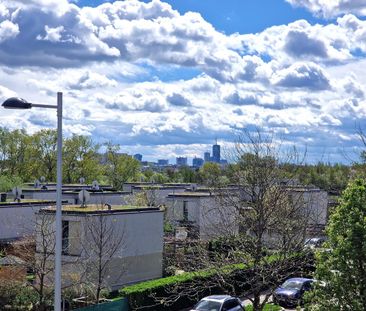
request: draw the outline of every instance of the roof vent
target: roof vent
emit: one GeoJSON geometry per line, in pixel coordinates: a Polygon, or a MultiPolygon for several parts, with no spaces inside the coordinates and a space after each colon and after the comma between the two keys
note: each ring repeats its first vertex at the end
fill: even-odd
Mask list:
{"type": "Polygon", "coordinates": [[[81,207],[83,208],[87,207],[87,204],[90,200],[90,193],[84,189],[80,191],[78,195],[79,200],[81,203],[81,207]]]}

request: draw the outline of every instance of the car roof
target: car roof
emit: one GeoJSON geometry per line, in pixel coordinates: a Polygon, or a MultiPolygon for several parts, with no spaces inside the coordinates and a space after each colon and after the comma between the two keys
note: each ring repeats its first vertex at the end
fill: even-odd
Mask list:
{"type": "Polygon", "coordinates": [[[229,295],[210,295],[212,296],[208,296],[202,299],[205,300],[213,300],[222,302],[230,298],[236,298],[229,295]]]}
{"type": "Polygon", "coordinates": [[[313,279],[298,277],[296,278],[292,278],[285,280],[287,281],[285,282],[290,281],[296,282],[303,283],[307,281],[314,281],[313,279]]]}

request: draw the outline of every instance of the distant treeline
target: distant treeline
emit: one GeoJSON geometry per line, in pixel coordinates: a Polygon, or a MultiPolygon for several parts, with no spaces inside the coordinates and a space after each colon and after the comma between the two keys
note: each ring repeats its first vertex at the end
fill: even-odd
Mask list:
{"type": "MultiPolygon", "coordinates": [[[[239,163],[232,163],[223,168],[215,163],[206,163],[201,169],[195,169],[184,167],[178,169],[168,168],[158,172],[151,169],[141,171],[140,164],[137,160],[126,154],[121,154],[121,146],[108,143],[102,145],[94,143],[91,138],[87,136],[74,135],[63,140],[63,183],[78,183],[81,177],[85,178],[86,183],[90,183],[94,180],[112,185],[117,189],[121,189],[123,183],[129,181],[145,181],[161,183],[175,182],[194,183],[203,183],[210,187],[216,185],[218,181],[222,184],[231,183],[233,172],[238,169],[238,165],[245,163],[247,155],[243,155],[239,163]],[[106,152],[100,153],[100,149],[106,152]]],[[[0,128],[0,191],[5,191],[16,184],[33,181],[44,176],[47,182],[56,181],[57,134],[55,130],[42,130],[31,135],[24,130],[17,130],[11,131],[5,128],[0,128]]],[[[312,165],[285,164],[280,166],[283,178],[289,177],[296,178],[304,185],[310,184],[331,192],[340,192],[345,188],[350,178],[357,176],[364,175],[366,165],[361,163],[350,165],[319,163],[312,165]]],[[[263,159],[268,162],[271,159],[263,159]]]]}

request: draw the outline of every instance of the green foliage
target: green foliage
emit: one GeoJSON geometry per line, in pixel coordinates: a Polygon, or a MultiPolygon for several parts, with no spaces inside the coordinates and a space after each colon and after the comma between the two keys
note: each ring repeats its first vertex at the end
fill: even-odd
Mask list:
{"type": "MultiPolygon", "coordinates": [[[[149,310],[180,310],[184,307],[188,307],[194,303],[196,299],[200,299],[205,296],[211,294],[225,293],[228,289],[222,287],[217,280],[217,276],[226,277],[231,280],[230,288],[234,287],[237,295],[241,295],[244,291],[249,289],[250,285],[244,281],[251,278],[253,264],[246,265],[242,264],[232,264],[216,269],[210,269],[184,273],[179,275],[148,281],[125,287],[120,290],[121,296],[128,297],[132,309],[139,307],[143,307],[149,310]],[[164,305],[169,298],[173,291],[183,292],[173,304],[164,305]],[[193,293],[188,291],[189,288],[195,288],[201,292],[195,292],[196,297],[192,297],[193,293]],[[152,297],[161,297],[161,303],[156,307],[156,300],[152,297]]],[[[278,260],[282,260],[276,255],[266,256],[266,260],[262,264],[268,265],[273,264],[278,260]]],[[[293,255],[290,260],[299,260],[299,255],[293,255]]]]}
{"type": "Polygon", "coordinates": [[[38,295],[34,289],[21,283],[17,282],[11,282],[7,282],[0,285],[0,310],[5,309],[5,305],[10,305],[12,309],[9,310],[21,310],[28,309],[32,306],[35,306],[38,300],[38,295]]]}
{"type": "MultiPolygon", "coordinates": [[[[280,306],[272,304],[266,304],[263,310],[264,311],[278,311],[283,309],[280,306]]],[[[249,305],[245,307],[245,311],[253,311],[253,306],[251,305],[249,305]]]]}
{"type": "Polygon", "coordinates": [[[16,186],[20,186],[22,183],[22,179],[21,181],[20,177],[14,177],[3,175],[1,175],[0,178],[0,192],[7,192],[9,191],[16,186]]]}
{"type": "Polygon", "coordinates": [[[211,187],[217,186],[220,179],[222,173],[221,172],[220,166],[216,163],[210,162],[206,162],[199,171],[201,179],[206,186],[211,187]]]}
{"type": "Polygon", "coordinates": [[[122,154],[118,153],[120,147],[117,145],[113,145],[109,144],[107,147],[107,158],[106,169],[105,171],[108,178],[113,187],[119,190],[122,189],[123,183],[132,181],[136,181],[140,175],[140,165],[139,161],[130,156],[126,154],[122,154]]]}
{"type": "Polygon", "coordinates": [[[84,177],[87,183],[90,183],[94,180],[99,180],[102,173],[102,168],[100,164],[98,159],[97,152],[99,148],[99,145],[95,145],[89,137],[77,135],[73,135],[73,136],[65,141],[63,151],[63,171],[64,179],[66,183],[72,183],[79,182],[80,177],[84,177]]]}
{"type": "Polygon", "coordinates": [[[325,246],[331,251],[323,251],[318,253],[317,260],[316,278],[324,282],[318,284],[313,292],[310,293],[308,298],[311,302],[308,310],[332,310],[366,311],[366,182],[363,180],[354,180],[347,188],[344,192],[339,206],[335,209],[330,218],[327,230],[328,240],[325,246]]]}

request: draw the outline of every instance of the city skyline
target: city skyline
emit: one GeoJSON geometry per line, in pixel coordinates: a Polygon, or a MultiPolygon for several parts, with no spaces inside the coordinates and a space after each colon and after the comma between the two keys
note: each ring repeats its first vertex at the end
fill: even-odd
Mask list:
{"type": "MultiPolygon", "coordinates": [[[[69,138],[72,134],[89,135],[98,143],[110,142],[122,145],[121,152],[132,154],[143,152],[146,159],[173,158],[182,153],[192,158],[210,149],[214,137],[220,137],[220,144],[229,148],[237,135],[245,129],[253,130],[257,125],[265,132],[272,132],[279,136],[285,146],[296,145],[298,150],[307,150],[307,161],[348,162],[355,160],[362,146],[357,133],[359,127],[366,127],[366,74],[363,68],[366,63],[366,49],[362,35],[366,30],[366,4],[351,5],[348,1],[340,0],[329,2],[290,0],[229,0],[224,2],[161,0],[148,1],[56,0],[5,0],[0,3],[0,101],[15,95],[40,104],[54,104],[57,91],[64,91],[64,135],[69,138]]],[[[32,133],[43,128],[55,128],[56,117],[44,111],[28,113],[3,111],[0,117],[1,125],[10,129],[23,128],[32,133]]]]}

